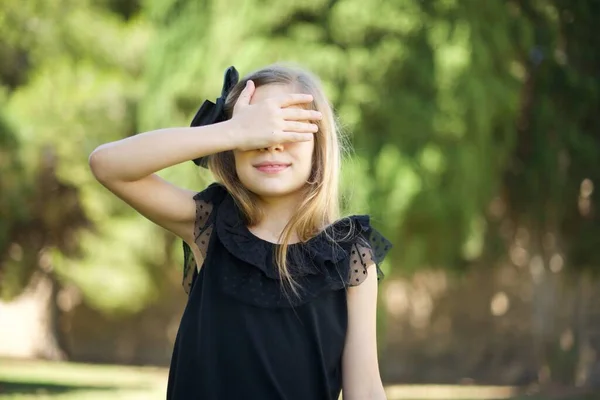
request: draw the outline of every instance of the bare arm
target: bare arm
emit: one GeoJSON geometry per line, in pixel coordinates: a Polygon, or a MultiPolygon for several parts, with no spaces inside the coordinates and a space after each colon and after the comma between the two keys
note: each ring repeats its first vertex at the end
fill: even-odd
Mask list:
{"type": "Polygon", "coordinates": [[[122,140],[101,145],[90,155],[89,163],[94,176],[106,187],[124,201],[150,220],[188,241],[192,239],[195,208],[193,197],[195,192],[177,187],[164,180],[154,173],[160,170],[198,157],[232,149],[234,142],[230,121],[202,127],[186,128],[174,128],[162,129],[136,135],[122,140]]]}
{"type": "Polygon", "coordinates": [[[378,364],[376,338],[376,311],[378,286],[375,266],[368,266],[368,275],[364,282],[357,286],[349,288],[347,297],[348,319],[348,330],[342,360],[342,372],[343,400],[386,400],[386,395],[381,380],[378,364]]]}
{"type": "Polygon", "coordinates": [[[312,136],[318,126],[303,121],[321,118],[316,111],[287,108],[292,105],[312,102],[312,96],[303,94],[290,94],[249,105],[255,87],[250,80],[235,105],[232,120],[202,127],[161,129],[136,135],[125,139],[99,146],[90,156],[89,163],[94,176],[113,193],[150,220],[179,236],[189,244],[193,244],[193,226],[195,219],[195,207],[193,196],[195,192],[177,187],[160,178],[156,173],[165,168],[200,157],[233,149],[244,150],[259,149],[278,143],[312,140],[312,136]]]}

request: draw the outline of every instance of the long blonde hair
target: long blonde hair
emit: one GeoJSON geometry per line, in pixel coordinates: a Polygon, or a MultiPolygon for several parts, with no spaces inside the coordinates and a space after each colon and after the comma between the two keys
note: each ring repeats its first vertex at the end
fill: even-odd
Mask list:
{"type": "MultiPolygon", "coordinates": [[[[292,236],[296,234],[300,242],[305,242],[321,232],[326,227],[339,218],[339,188],[342,146],[334,112],[324,93],[320,80],[308,71],[298,67],[279,64],[274,64],[258,70],[246,76],[232,89],[225,103],[226,114],[231,117],[233,108],[248,80],[252,80],[257,88],[264,85],[273,84],[290,85],[295,92],[313,95],[313,101],[307,108],[320,111],[324,117],[319,121],[313,121],[319,128],[315,138],[311,175],[304,189],[303,200],[297,212],[287,224],[282,232],[276,251],[275,259],[282,280],[297,294],[298,285],[291,276],[288,263],[288,250],[292,236]]],[[[264,216],[258,205],[257,197],[242,185],[237,175],[232,151],[211,155],[208,164],[217,181],[223,184],[232,195],[241,210],[247,224],[251,226],[257,224],[264,216]]]]}

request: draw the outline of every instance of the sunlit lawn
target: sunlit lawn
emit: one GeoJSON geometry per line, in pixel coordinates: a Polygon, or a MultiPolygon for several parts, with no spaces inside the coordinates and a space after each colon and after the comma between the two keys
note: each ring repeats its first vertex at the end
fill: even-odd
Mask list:
{"type": "Polygon", "coordinates": [[[141,368],[116,366],[93,365],[70,363],[57,363],[37,361],[20,361],[0,359],[0,400],[9,400],[49,399],[56,400],[95,400],[106,399],[140,400],[165,399],[166,370],[157,368],[141,368]]]}
{"type": "MultiPolygon", "coordinates": [[[[39,361],[27,361],[0,359],[0,400],[27,400],[31,399],[68,400],[142,400],[165,399],[167,370],[162,368],[134,367],[78,364],[74,363],[58,363],[39,361]]],[[[514,398],[515,389],[505,387],[447,386],[429,385],[399,385],[387,387],[389,400],[427,400],[431,399],[458,400],[468,400],[472,399],[485,400],[514,398]]],[[[585,400],[600,399],[600,397],[591,396],[586,398],[582,397],[560,398],[564,400],[585,400]]],[[[524,399],[539,400],[548,398],[538,396],[524,399]]]]}

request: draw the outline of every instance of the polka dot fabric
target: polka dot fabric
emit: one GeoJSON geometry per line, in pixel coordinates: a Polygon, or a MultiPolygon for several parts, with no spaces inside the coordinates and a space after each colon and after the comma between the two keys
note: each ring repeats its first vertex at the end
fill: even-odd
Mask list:
{"type": "Polygon", "coordinates": [[[301,400],[312,399],[337,400],[342,388],[342,361],[348,325],[348,287],[361,284],[369,274],[382,275],[378,267],[391,245],[371,226],[369,216],[351,216],[335,222],[306,242],[293,244],[288,249],[288,270],[298,285],[297,296],[283,283],[274,258],[279,245],[261,239],[251,233],[244,222],[244,217],[234,199],[222,185],[212,186],[194,196],[197,208],[197,219],[194,229],[195,244],[204,258],[201,268],[197,268],[190,246],[184,245],[185,264],[183,281],[188,298],[175,341],[167,388],[167,400],[208,399],[274,399],[301,400]]]}
{"type": "MultiPolygon", "coordinates": [[[[209,243],[213,233],[214,219],[213,206],[215,199],[223,197],[223,193],[215,183],[204,191],[199,193],[194,196],[194,200],[196,204],[196,218],[194,228],[194,240],[203,258],[206,259],[209,243]]],[[[194,258],[192,250],[187,243],[183,242],[184,262],[184,266],[182,286],[188,295],[199,268],[194,258]]]]}
{"type": "MultiPolygon", "coordinates": [[[[228,195],[216,196],[214,186],[195,196],[197,215],[195,230],[195,242],[206,261],[210,242],[219,242],[209,251],[217,253],[220,287],[223,292],[243,302],[257,306],[270,308],[293,307],[306,303],[325,292],[360,285],[371,271],[377,274],[378,279],[384,278],[380,265],[392,244],[370,225],[370,217],[363,215],[346,217],[332,224],[328,228],[305,243],[293,244],[288,249],[288,267],[292,277],[299,285],[297,295],[286,294],[274,258],[277,245],[262,240],[251,233],[243,222],[243,218],[232,197],[228,195]],[[211,201],[209,197],[217,197],[219,203],[211,201]]],[[[183,286],[188,295],[198,272],[191,249],[184,244],[185,260],[183,286]]],[[[227,192],[221,187],[220,192],[227,192]]]]}
{"type": "Polygon", "coordinates": [[[357,242],[352,245],[349,264],[350,270],[350,278],[348,284],[351,286],[356,286],[362,283],[368,275],[368,268],[374,265],[379,280],[383,279],[384,275],[380,268],[380,265],[392,246],[390,242],[382,235],[368,224],[365,224],[365,233],[368,233],[369,239],[365,240],[361,237],[357,242]]]}

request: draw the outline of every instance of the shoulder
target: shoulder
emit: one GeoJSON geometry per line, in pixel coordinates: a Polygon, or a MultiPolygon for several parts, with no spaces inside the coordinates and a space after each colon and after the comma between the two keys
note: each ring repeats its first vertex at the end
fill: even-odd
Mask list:
{"type": "Polygon", "coordinates": [[[368,215],[352,215],[340,219],[333,224],[328,228],[330,235],[337,245],[345,250],[345,255],[342,267],[346,273],[348,286],[355,286],[359,285],[367,279],[370,273],[374,273],[378,280],[383,278],[383,273],[380,267],[381,264],[392,247],[392,243],[377,229],[372,224],[372,218],[368,215]]]}
{"type": "Polygon", "coordinates": [[[337,220],[326,229],[329,237],[339,244],[350,243],[369,248],[382,254],[382,256],[390,250],[392,246],[391,242],[376,228],[372,222],[372,218],[368,215],[350,215],[337,220]]]}
{"type": "Polygon", "coordinates": [[[216,211],[229,195],[229,193],[223,185],[218,183],[213,183],[201,191],[196,193],[193,197],[196,208],[196,213],[194,233],[194,240],[210,226],[212,226],[215,222],[217,212],[216,211]]]}
{"type": "Polygon", "coordinates": [[[196,201],[200,200],[212,204],[218,204],[222,202],[229,193],[225,187],[221,183],[214,182],[201,191],[196,193],[193,197],[196,201]]]}

